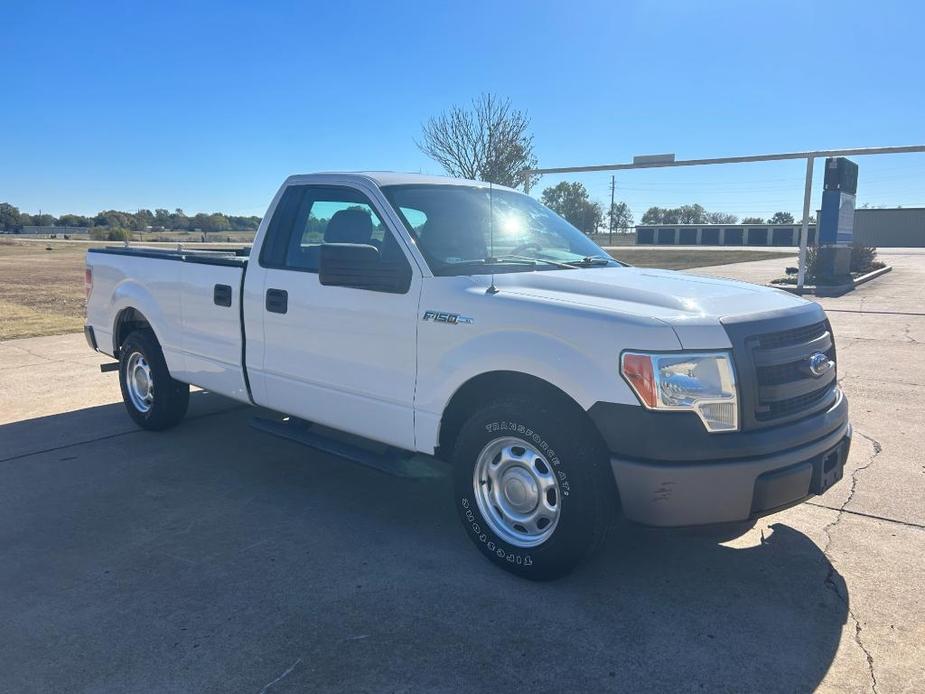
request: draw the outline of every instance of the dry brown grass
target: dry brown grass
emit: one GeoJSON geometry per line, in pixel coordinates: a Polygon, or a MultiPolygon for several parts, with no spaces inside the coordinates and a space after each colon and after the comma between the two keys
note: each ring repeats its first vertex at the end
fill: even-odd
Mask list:
{"type": "Polygon", "coordinates": [[[611,250],[611,255],[634,266],[678,270],[781,258],[796,257],[796,249],[792,252],[706,249],[700,250],[642,247],[628,247],[611,250]]]}
{"type": "Polygon", "coordinates": [[[82,329],[85,306],[84,273],[86,244],[73,245],[10,241],[0,241],[0,340],[74,332],[82,329]],[[45,247],[53,247],[50,252],[45,247]]]}

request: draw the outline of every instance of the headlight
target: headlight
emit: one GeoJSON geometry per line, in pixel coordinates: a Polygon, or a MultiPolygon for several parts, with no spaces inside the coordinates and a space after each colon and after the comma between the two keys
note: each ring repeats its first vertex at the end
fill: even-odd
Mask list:
{"type": "Polygon", "coordinates": [[[738,427],[738,406],[734,371],[730,355],[724,352],[710,353],[679,353],[649,354],[624,351],[621,358],[621,373],[647,408],[654,410],[679,411],[694,411],[701,419],[709,432],[735,431],[738,427]]]}

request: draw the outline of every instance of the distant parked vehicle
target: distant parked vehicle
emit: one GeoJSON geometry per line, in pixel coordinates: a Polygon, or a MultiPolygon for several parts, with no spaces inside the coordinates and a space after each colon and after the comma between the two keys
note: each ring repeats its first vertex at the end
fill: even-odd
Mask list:
{"type": "Polygon", "coordinates": [[[542,579],[563,575],[603,542],[615,511],[638,523],[673,526],[737,522],[755,518],[824,492],[841,477],[851,438],[847,401],[836,383],[836,351],[830,325],[821,306],[786,293],[745,283],[627,267],[537,201],[514,190],[469,181],[390,173],[297,175],[285,181],[264,216],[250,253],[126,248],[89,249],[87,256],[87,338],[91,347],[119,359],[120,386],[128,413],[141,427],[158,431],[176,425],[187,411],[189,384],[291,416],[256,422],[261,429],[377,466],[400,465],[404,456],[423,452],[452,462],[456,510],[471,541],[492,562],[523,577],[542,579]],[[353,444],[319,433],[315,423],[363,438],[353,444]]]}

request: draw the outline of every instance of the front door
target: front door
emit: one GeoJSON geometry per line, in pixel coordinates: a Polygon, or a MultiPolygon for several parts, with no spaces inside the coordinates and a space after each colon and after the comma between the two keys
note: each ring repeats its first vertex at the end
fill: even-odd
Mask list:
{"type": "Polygon", "coordinates": [[[254,392],[259,404],[289,414],[403,448],[413,449],[413,403],[415,379],[416,321],[421,279],[419,273],[413,273],[410,288],[404,294],[335,286],[322,286],[318,277],[321,243],[351,243],[377,246],[382,261],[411,263],[375,205],[362,191],[348,186],[296,185],[284,191],[264,238],[258,261],[263,278],[263,355],[259,377],[263,386],[254,392]]]}

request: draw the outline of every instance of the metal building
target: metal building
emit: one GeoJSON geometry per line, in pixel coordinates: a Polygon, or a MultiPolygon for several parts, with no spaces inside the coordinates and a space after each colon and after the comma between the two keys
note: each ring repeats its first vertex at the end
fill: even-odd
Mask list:
{"type": "MultiPolygon", "coordinates": [[[[800,224],[786,225],[714,225],[665,224],[661,225],[641,225],[636,227],[636,245],[694,245],[717,246],[799,246],[800,224]]],[[[855,211],[854,230],[854,241],[877,247],[925,247],[925,208],[860,208],[855,211]]],[[[814,244],[816,232],[815,224],[808,227],[808,243],[814,244]]]]}
{"type": "Polygon", "coordinates": [[[854,241],[877,247],[925,247],[925,208],[886,208],[876,209],[860,208],[855,211],[854,230],[854,241]]]}
{"type": "MultiPolygon", "coordinates": [[[[684,224],[677,225],[664,224],[662,225],[636,226],[636,245],[693,245],[716,246],[799,246],[800,224],[779,225],[757,224],[744,225],[738,224],[715,225],[707,224],[702,225],[684,224]]],[[[815,243],[816,225],[810,225],[808,231],[808,243],[815,243]]]]}

